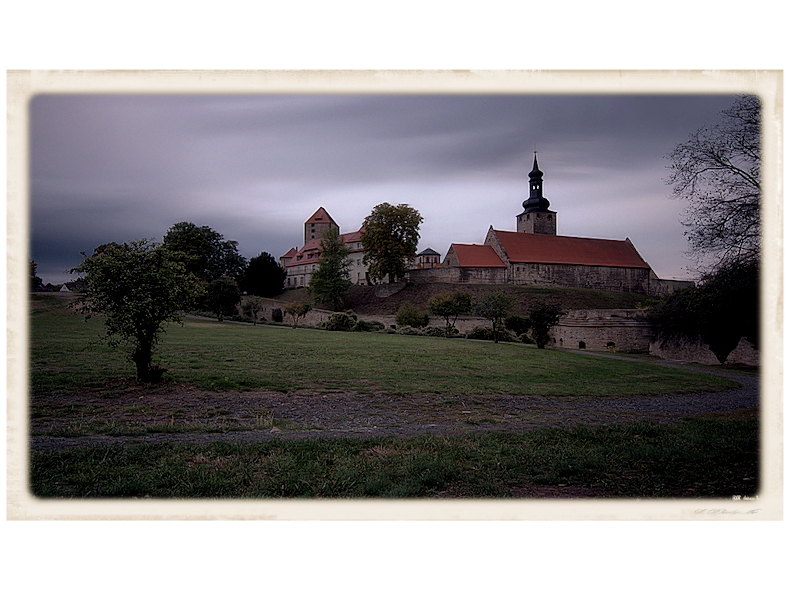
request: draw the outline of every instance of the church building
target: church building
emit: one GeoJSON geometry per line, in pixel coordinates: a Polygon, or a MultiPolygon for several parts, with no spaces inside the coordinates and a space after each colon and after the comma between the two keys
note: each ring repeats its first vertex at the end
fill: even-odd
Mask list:
{"type": "Polygon", "coordinates": [[[516,231],[503,231],[490,227],[483,244],[451,244],[441,268],[410,271],[406,279],[413,282],[509,284],[556,287],[571,287],[639,293],[661,296],[691,285],[691,281],[676,281],[659,279],[628,238],[621,240],[557,236],[557,213],[549,208],[551,203],[543,196],[543,172],[539,169],[536,151],[533,166],[529,176],[529,198],[522,203],[523,211],[516,216],[516,231]]]}

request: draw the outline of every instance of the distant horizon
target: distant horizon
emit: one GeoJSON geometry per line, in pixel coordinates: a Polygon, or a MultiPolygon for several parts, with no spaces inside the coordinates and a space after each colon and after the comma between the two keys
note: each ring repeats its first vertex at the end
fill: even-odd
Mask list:
{"type": "Polygon", "coordinates": [[[660,278],[692,278],[694,274],[681,221],[686,202],[670,199],[666,154],[698,128],[719,122],[719,113],[733,103],[737,94],[346,94],[37,94],[30,101],[30,254],[44,283],[61,284],[77,278],[65,272],[101,244],[151,238],[160,242],[168,228],[181,220],[208,226],[239,244],[239,251],[247,260],[265,251],[277,258],[303,243],[303,222],[322,205],[346,233],[358,230],[371,210],[380,202],[406,203],[420,211],[424,219],[418,251],[431,247],[444,257],[451,243],[481,244],[489,226],[511,232],[528,194],[528,176],[535,148],[545,182],[545,194],[557,216],[557,235],[629,240],[660,278]]]}

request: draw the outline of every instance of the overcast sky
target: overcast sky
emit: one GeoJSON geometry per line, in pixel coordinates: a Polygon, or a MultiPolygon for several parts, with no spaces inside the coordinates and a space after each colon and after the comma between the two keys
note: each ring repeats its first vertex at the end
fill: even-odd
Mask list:
{"type": "Polygon", "coordinates": [[[176,95],[43,95],[31,100],[31,253],[45,282],[58,283],[73,279],[64,272],[101,243],[153,238],[159,242],[169,227],[181,220],[209,226],[238,243],[240,253],[248,259],[265,250],[277,257],[303,242],[303,222],[322,205],[345,232],[356,231],[374,206],[383,202],[410,204],[424,216],[419,249],[430,247],[444,255],[451,243],[482,243],[489,227],[515,231],[515,219],[528,195],[528,177],[535,148],[544,177],[544,194],[558,215],[558,234],[630,240],[661,278],[686,277],[690,267],[681,219],[685,203],[670,198],[666,154],[700,126],[718,121],[718,114],[736,99],[731,95],[176,95]]]}

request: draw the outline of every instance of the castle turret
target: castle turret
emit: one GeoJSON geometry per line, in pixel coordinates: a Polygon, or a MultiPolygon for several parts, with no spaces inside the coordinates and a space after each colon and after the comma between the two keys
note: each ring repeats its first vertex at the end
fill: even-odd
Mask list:
{"type": "Polygon", "coordinates": [[[533,168],[529,174],[530,187],[529,192],[529,198],[522,203],[524,211],[517,216],[517,232],[526,233],[556,235],[556,212],[549,210],[550,203],[543,195],[543,172],[538,168],[537,151],[535,151],[533,168]]]}

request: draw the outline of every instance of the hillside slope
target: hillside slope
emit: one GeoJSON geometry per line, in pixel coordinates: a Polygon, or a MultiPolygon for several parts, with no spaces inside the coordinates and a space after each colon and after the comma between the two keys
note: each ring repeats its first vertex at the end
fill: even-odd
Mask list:
{"type": "MultiPolygon", "coordinates": [[[[525,314],[530,307],[538,302],[555,303],[565,310],[576,309],[630,309],[648,306],[656,300],[644,295],[586,289],[553,288],[512,285],[465,285],[432,283],[428,284],[407,283],[402,290],[388,297],[378,297],[375,293],[376,288],[367,286],[355,286],[350,289],[345,301],[345,307],[364,315],[394,315],[403,302],[410,301],[422,309],[427,310],[428,299],[441,292],[458,290],[470,292],[477,300],[492,290],[505,291],[513,297],[516,303],[514,314],[525,314]]],[[[284,301],[309,300],[309,294],[305,288],[286,292],[276,298],[284,301]]]]}

